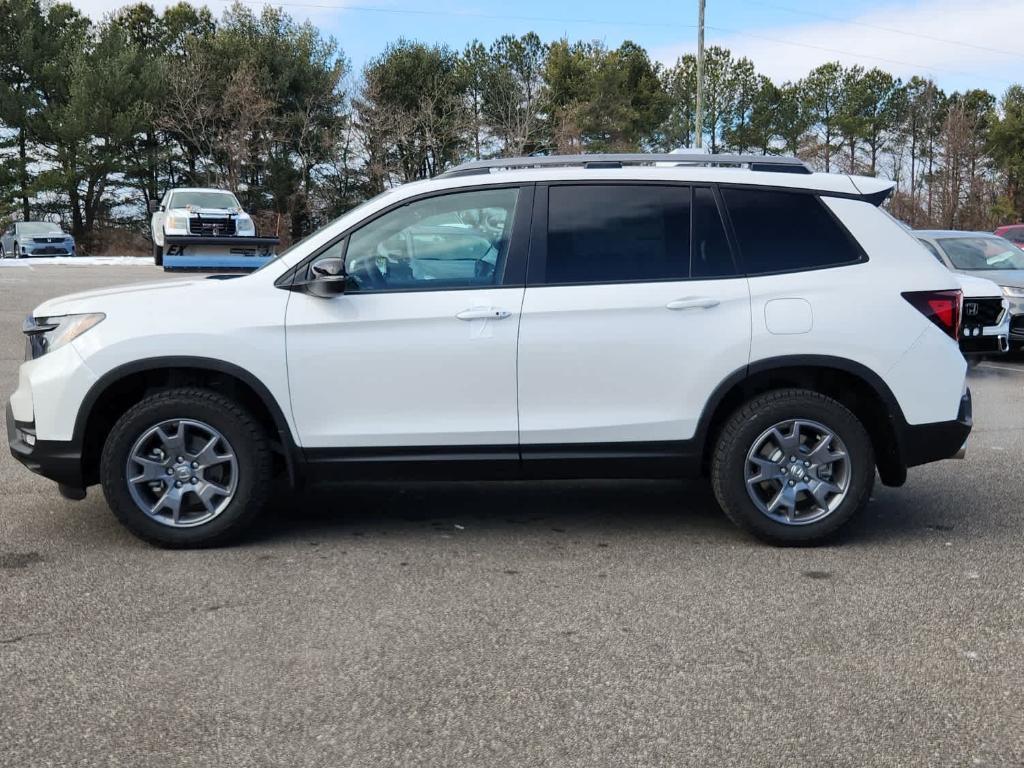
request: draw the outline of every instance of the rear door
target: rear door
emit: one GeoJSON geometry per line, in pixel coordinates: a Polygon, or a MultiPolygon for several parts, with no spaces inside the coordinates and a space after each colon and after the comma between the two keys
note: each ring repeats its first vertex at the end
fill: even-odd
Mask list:
{"type": "Polygon", "coordinates": [[[586,457],[591,454],[671,457],[692,448],[684,443],[695,435],[703,409],[716,386],[747,363],[750,340],[750,303],[746,280],[738,275],[712,187],[654,184],[587,183],[540,186],[537,191],[529,271],[519,334],[519,406],[522,455],[529,470],[530,459],[586,457]]]}

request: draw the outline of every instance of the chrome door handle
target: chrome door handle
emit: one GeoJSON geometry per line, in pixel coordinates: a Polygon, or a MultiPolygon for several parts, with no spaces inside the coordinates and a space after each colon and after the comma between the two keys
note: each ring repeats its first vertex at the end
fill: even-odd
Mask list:
{"type": "Polygon", "coordinates": [[[510,317],[512,313],[503,309],[491,307],[472,307],[456,313],[455,317],[461,320],[492,319],[504,319],[510,317]]]}
{"type": "Polygon", "coordinates": [[[719,305],[720,301],[717,299],[706,297],[697,297],[693,298],[683,298],[671,301],[666,304],[666,308],[670,310],[705,309],[709,309],[719,305]]]}

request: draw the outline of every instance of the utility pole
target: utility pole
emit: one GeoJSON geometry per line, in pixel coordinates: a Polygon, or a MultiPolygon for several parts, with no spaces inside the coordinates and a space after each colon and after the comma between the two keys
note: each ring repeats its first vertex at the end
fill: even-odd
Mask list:
{"type": "Polygon", "coordinates": [[[704,30],[705,0],[698,0],[698,32],[697,55],[695,129],[695,144],[698,149],[702,148],[703,115],[704,67],[704,30]]]}

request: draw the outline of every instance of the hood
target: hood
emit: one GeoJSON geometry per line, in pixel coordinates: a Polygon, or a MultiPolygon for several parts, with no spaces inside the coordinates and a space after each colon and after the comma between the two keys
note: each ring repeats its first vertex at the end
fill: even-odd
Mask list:
{"type": "Polygon", "coordinates": [[[1002,292],[1000,286],[991,280],[975,276],[962,273],[956,273],[956,276],[961,285],[963,292],[965,298],[971,298],[1002,297],[1002,292]]]}
{"type": "Polygon", "coordinates": [[[1024,287],[1024,270],[973,270],[969,272],[957,272],[958,275],[966,275],[970,277],[984,278],[984,279],[995,283],[1000,286],[1024,287]]]}
{"type": "Polygon", "coordinates": [[[47,300],[38,306],[32,313],[34,317],[42,317],[91,312],[103,312],[104,300],[114,297],[127,296],[135,296],[146,293],[164,295],[168,292],[199,284],[215,284],[223,281],[199,279],[182,279],[147,283],[131,284],[75,293],[47,300]]]}

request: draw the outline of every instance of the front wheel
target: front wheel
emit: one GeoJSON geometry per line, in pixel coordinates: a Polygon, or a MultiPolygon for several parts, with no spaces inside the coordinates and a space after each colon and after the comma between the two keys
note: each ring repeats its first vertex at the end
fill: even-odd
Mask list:
{"type": "Polygon", "coordinates": [[[865,507],[874,484],[875,462],[871,440],[861,421],[838,401],[810,390],[788,389],[765,393],[750,400],[729,418],[719,434],[711,466],[712,485],[718,502],[732,522],[763,540],[775,544],[813,544],[827,539],[865,507]]]}
{"type": "Polygon", "coordinates": [[[174,548],[215,546],[235,538],[260,514],[270,493],[273,465],[267,434],[255,418],[232,399],[213,391],[197,388],[180,388],[152,394],[128,410],[116,423],[107,438],[101,457],[101,481],[108,504],[121,522],[135,535],[151,543],[174,548]]]}
{"type": "Polygon", "coordinates": [[[163,266],[163,252],[164,250],[162,246],[157,245],[154,240],[153,247],[153,254],[154,264],[159,267],[163,266]]]}

